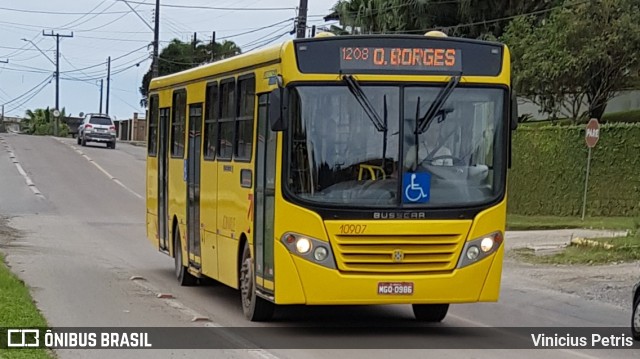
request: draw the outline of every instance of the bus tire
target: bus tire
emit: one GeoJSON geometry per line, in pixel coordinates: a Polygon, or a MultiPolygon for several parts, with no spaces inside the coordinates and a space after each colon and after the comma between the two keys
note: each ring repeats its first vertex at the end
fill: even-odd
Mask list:
{"type": "Polygon", "coordinates": [[[197,282],[197,278],[192,275],[188,272],[187,268],[184,264],[182,255],[181,244],[181,239],[179,229],[176,225],[174,232],[174,261],[175,273],[179,283],[182,286],[194,286],[197,282]]]}
{"type": "Polygon", "coordinates": [[[640,292],[634,299],[631,322],[632,335],[635,341],[640,341],[640,292]]]}
{"type": "Polygon", "coordinates": [[[415,318],[419,321],[428,322],[441,322],[446,316],[449,308],[449,304],[413,304],[412,306],[415,318]]]}
{"type": "Polygon", "coordinates": [[[246,318],[251,321],[267,321],[272,318],[275,306],[274,304],[256,295],[255,278],[249,243],[245,241],[242,258],[240,265],[240,274],[239,272],[240,283],[241,301],[243,312],[246,318]]]}

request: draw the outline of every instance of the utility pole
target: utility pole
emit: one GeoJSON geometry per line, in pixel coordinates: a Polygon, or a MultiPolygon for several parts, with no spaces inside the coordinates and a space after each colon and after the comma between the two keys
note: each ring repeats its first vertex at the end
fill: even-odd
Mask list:
{"type": "Polygon", "coordinates": [[[152,78],[159,77],[159,58],[158,54],[159,50],[159,20],[160,4],[160,0],[156,0],[155,13],[154,39],[153,59],[152,72],[152,78]]]}
{"type": "Polygon", "coordinates": [[[197,62],[196,61],[197,57],[196,59],[197,38],[197,32],[194,32],[193,36],[192,51],[192,67],[196,66],[197,62]]]}
{"type": "Polygon", "coordinates": [[[296,38],[305,38],[306,31],[307,17],[307,5],[308,1],[306,0],[300,0],[298,20],[297,23],[297,31],[296,38]]]}
{"type": "Polygon", "coordinates": [[[99,113],[102,114],[103,102],[103,84],[104,80],[102,78],[100,81],[100,100],[99,109],[99,113]]]}
{"type": "MultiPolygon", "coordinates": [[[[56,83],[55,106],[55,110],[59,112],[59,60],[60,56],[59,49],[59,45],[60,37],[64,37],[73,38],[73,32],[69,35],[60,35],[60,33],[53,33],[52,30],[50,34],[46,34],[43,29],[43,36],[56,36],[56,56],[55,60],[56,66],[56,83]]],[[[58,135],[59,120],[59,116],[56,116],[55,124],[54,129],[54,136],[58,135]]]]}
{"type": "Polygon", "coordinates": [[[6,131],[4,123],[4,105],[5,104],[1,105],[1,109],[0,126],[0,133],[4,132],[6,131]]]}
{"type": "Polygon", "coordinates": [[[215,48],[216,40],[215,42],[216,36],[216,32],[214,31],[212,32],[211,49],[211,62],[214,62],[215,56],[215,48]]]}
{"type": "Polygon", "coordinates": [[[108,116],[109,112],[109,108],[110,92],[110,71],[111,65],[110,67],[111,62],[111,58],[109,55],[108,60],[107,82],[106,99],[106,110],[105,112],[108,116]]]}

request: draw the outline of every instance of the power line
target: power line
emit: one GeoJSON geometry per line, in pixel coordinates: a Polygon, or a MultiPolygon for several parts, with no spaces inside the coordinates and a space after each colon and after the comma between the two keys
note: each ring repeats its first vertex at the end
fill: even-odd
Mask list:
{"type": "MultiPolygon", "coordinates": [[[[66,71],[60,72],[66,74],[72,72],[81,71],[97,67],[102,66],[106,64],[106,60],[97,64],[85,67],[71,71],[66,71]]],[[[123,58],[136,52],[143,49],[147,48],[147,45],[141,47],[133,50],[124,54],[113,58],[112,61],[114,61],[123,58]]]]}
{"type": "MultiPolygon", "coordinates": [[[[135,60],[121,65],[117,69],[112,71],[111,76],[116,75],[134,67],[137,67],[145,61],[149,59],[149,55],[146,55],[143,57],[135,60]]],[[[80,78],[72,76],[67,73],[63,79],[67,80],[86,81],[93,81],[98,80],[104,77],[104,72],[99,72],[95,73],[85,74],[90,77],[80,78]]]]}
{"type": "MultiPolygon", "coordinates": [[[[82,20],[84,18],[97,9],[108,0],[104,0],[99,3],[87,13],[74,20],[63,25],[58,27],[60,29],[68,29],[67,27],[82,20]]],[[[75,25],[80,25],[85,23],[90,20],[96,17],[98,15],[94,15],[94,16],[87,19],[75,25]]],[[[116,4],[114,3],[113,3],[105,9],[100,11],[100,13],[104,12],[116,4]]]]}
{"type": "MultiPolygon", "coordinates": [[[[265,7],[261,8],[239,7],[213,7],[207,6],[187,5],[165,4],[160,4],[161,7],[173,8],[194,9],[218,10],[225,11],[274,11],[293,10],[297,9],[294,7],[265,7]]],[[[128,2],[133,4],[148,5],[154,5],[148,3],[133,1],[125,0],[128,2]]],[[[124,0],[115,0],[118,1],[126,1],[124,0]]]]}
{"type": "Polygon", "coordinates": [[[264,40],[266,41],[246,51],[248,52],[252,51],[270,44],[278,40],[284,36],[290,34],[289,30],[279,35],[277,35],[270,39],[264,40]]]}
{"type": "MultiPolygon", "coordinates": [[[[19,69],[8,67],[4,67],[4,70],[8,71],[21,72],[33,73],[44,74],[49,73],[52,71],[38,70],[19,69]]],[[[16,64],[15,64],[13,65],[18,65],[16,64]]]]}
{"type": "Polygon", "coordinates": [[[50,84],[50,82],[46,82],[48,83],[43,84],[40,88],[28,97],[18,104],[13,106],[9,109],[8,108],[7,112],[10,112],[22,107],[22,106],[28,102],[36,96],[45,88],[50,84]]]}
{"type": "Polygon", "coordinates": [[[91,15],[95,14],[95,15],[118,14],[126,13],[129,11],[123,11],[101,12],[94,13],[90,12],[67,12],[47,11],[33,10],[23,9],[19,9],[0,7],[0,10],[27,13],[33,13],[53,15],[91,15]]]}
{"type": "Polygon", "coordinates": [[[253,40],[248,43],[244,44],[243,47],[249,47],[254,45],[275,34],[280,32],[284,29],[288,27],[289,27],[289,25],[285,25],[285,26],[280,27],[274,31],[271,32],[257,39],[253,40]]]}
{"type": "Polygon", "coordinates": [[[294,20],[294,18],[289,18],[276,23],[274,23],[269,25],[243,32],[218,38],[219,39],[221,40],[253,33],[262,30],[274,27],[284,23],[289,22],[294,20]]]}
{"type": "MultiPolygon", "coordinates": [[[[17,55],[25,51],[30,50],[29,48],[28,50],[28,44],[24,44],[21,48],[6,55],[4,56],[8,57],[12,57],[17,55]]],[[[41,39],[43,38],[38,38],[39,36],[39,32],[38,30],[38,34],[29,40],[34,41],[32,40],[37,39],[35,43],[37,44],[38,43],[43,40],[41,39]]]]}
{"type": "Polygon", "coordinates": [[[53,75],[49,75],[41,82],[36,85],[35,86],[19,96],[4,103],[4,105],[6,105],[16,101],[20,99],[33,91],[38,88],[38,87],[51,80],[53,75]]]}
{"type": "Polygon", "coordinates": [[[122,0],[138,18],[146,25],[148,26],[151,31],[154,31],[154,28],[136,11],[137,5],[136,8],[135,8],[130,5],[129,2],[122,0]]]}
{"type": "MultiPolygon", "coordinates": [[[[128,15],[129,14],[133,11],[136,15],[140,16],[134,11],[136,10],[132,8],[132,11],[127,12],[111,21],[96,27],[89,29],[79,29],[74,31],[83,32],[90,32],[98,29],[103,28],[111,24],[112,24],[128,15]]],[[[136,8],[138,7],[137,5],[136,8]]]]}
{"type": "MultiPolygon", "coordinates": [[[[26,69],[36,71],[40,73],[52,73],[53,71],[42,70],[41,68],[33,67],[20,64],[16,63],[12,63],[9,65],[15,66],[26,69]]],[[[6,68],[9,70],[11,70],[11,68],[6,68]]],[[[20,69],[16,69],[14,70],[18,70],[20,69]]]]}
{"type": "Polygon", "coordinates": [[[562,8],[567,8],[576,6],[584,4],[589,2],[589,0],[585,0],[587,1],[578,2],[571,4],[565,4],[559,5],[546,9],[534,11],[526,13],[518,14],[505,17],[487,20],[478,21],[464,24],[453,25],[449,26],[441,26],[433,28],[410,30],[386,31],[387,34],[392,33],[420,33],[425,32],[430,30],[441,29],[453,29],[494,23],[513,19],[525,16],[536,15],[546,13],[562,8]]]}
{"type": "MultiPolygon", "coordinates": [[[[130,107],[137,111],[141,110],[140,109],[139,107],[136,107],[132,105],[125,100],[118,96],[114,93],[111,93],[111,95],[122,103],[129,106],[130,107]]],[[[93,80],[89,80],[73,79],[69,79],[67,80],[73,81],[82,82],[99,88],[101,86],[92,81],[95,81],[93,80]]],[[[125,92],[130,92],[132,91],[119,89],[118,88],[114,88],[114,90],[117,90],[125,92]]]]}

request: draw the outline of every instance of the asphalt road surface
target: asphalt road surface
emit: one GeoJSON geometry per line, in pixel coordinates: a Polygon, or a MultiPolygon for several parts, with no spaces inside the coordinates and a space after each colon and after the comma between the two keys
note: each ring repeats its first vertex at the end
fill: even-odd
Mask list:
{"type": "MultiPolygon", "coordinates": [[[[531,278],[504,269],[500,302],[452,306],[444,322],[436,325],[421,325],[414,321],[410,306],[320,307],[296,307],[278,308],[275,320],[269,323],[249,323],[242,316],[238,292],[221,285],[180,287],[174,277],[172,259],[155,251],[145,237],[145,148],[120,143],[115,151],[100,145],[81,147],[72,139],[3,134],[0,138],[0,216],[9,218],[9,224],[17,230],[13,239],[0,244],[13,271],[27,283],[40,309],[52,327],[185,327],[185,333],[191,328],[212,327],[218,329],[202,334],[222,343],[217,350],[174,349],[168,350],[59,350],[60,358],[181,358],[185,357],[258,358],[384,358],[399,355],[399,348],[414,348],[400,351],[403,358],[422,358],[428,356],[447,358],[543,357],[560,358],[637,358],[636,350],[527,350],[465,349],[465,327],[530,327],[629,327],[630,310],[540,288],[531,278]],[[251,349],[266,339],[270,333],[291,333],[290,341],[279,347],[299,349],[251,349]],[[339,331],[311,330],[307,327],[356,325],[361,329],[339,331]],[[439,345],[440,340],[457,343],[454,349],[422,349],[439,345]],[[251,327],[245,332],[223,331],[218,327],[251,327]],[[157,298],[158,293],[171,293],[174,298],[157,298]],[[294,325],[307,328],[292,331],[294,325]],[[132,280],[135,275],[143,279],[132,280]]],[[[509,338],[509,330],[503,330],[505,338],[509,338]]]]}

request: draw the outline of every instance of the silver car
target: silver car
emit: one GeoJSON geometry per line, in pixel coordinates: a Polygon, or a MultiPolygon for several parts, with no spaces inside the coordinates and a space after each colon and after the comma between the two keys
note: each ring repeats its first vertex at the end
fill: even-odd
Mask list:
{"type": "Polygon", "coordinates": [[[87,114],[84,119],[82,124],[78,128],[77,144],[84,146],[90,142],[99,142],[106,143],[107,148],[115,149],[116,145],[116,128],[111,118],[105,114],[87,114]]]}

